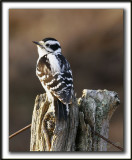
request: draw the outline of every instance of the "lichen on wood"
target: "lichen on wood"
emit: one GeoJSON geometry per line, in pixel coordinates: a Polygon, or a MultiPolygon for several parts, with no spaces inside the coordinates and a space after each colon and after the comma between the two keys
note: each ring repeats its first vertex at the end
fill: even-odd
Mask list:
{"type": "Polygon", "coordinates": [[[80,151],[107,151],[107,142],[98,136],[94,134],[94,130],[95,131],[106,138],[108,138],[109,128],[109,122],[120,101],[119,101],[117,93],[113,91],[101,90],[85,90],[87,89],[83,90],[83,94],[82,97],[78,99],[79,110],[80,120],[78,134],[80,136],[78,136],[77,149],[80,151]],[[85,130],[84,128],[83,126],[85,126],[85,130]],[[86,146],[86,142],[88,142],[87,144],[86,146]],[[83,131],[86,130],[85,132],[83,131]]]}

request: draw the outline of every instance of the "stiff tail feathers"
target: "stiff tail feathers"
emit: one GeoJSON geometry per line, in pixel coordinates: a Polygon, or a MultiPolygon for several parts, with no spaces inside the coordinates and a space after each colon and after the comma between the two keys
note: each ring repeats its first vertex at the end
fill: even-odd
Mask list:
{"type": "Polygon", "coordinates": [[[67,119],[67,113],[68,115],[67,110],[67,106],[64,104],[59,100],[55,100],[54,102],[55,108],[55,116],[57,121],[66,121],[67,119]]]}

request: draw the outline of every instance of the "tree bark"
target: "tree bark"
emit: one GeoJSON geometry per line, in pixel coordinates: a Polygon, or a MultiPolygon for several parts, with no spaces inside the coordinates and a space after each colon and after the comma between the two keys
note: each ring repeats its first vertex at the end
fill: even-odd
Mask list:
{"type": "Polygon", "coordinates": [[[51,106],[51,102],[49,102],[46,94],[42,94],[36,97],[32,118],[31,130],[30,151],[107,151],[107,142],[102,139],[96,135],[94,131],[95,131],[108,139],[109,127],[109,122],[120,101],[119,101],[117,93],[112,91],[102,90],[89,90],[85,89],[83,92],[82,97],[78,99],[75,97],[73,98],[72,103],[69,108],[70,108],[68,119],[67,121],[59,122],[56,123],[55,118],[55,114],[53,108],[51,106]]]}
{"type": "Polygon", "coordinates": [[[55,116],[53,108],[51,105],[51,102],[49,102],[46,94],[42,94],[42,95],[36,97],[34,109],[32,118],[31,133],[30,151],[75,151],[75,141],[78,124],[78,109],[77,102],[75,96],[74,99],[73,98],[72,103],[69,108],[69,115],[67,121],[63,121],[56,123],[55,122],[55,116]]]}

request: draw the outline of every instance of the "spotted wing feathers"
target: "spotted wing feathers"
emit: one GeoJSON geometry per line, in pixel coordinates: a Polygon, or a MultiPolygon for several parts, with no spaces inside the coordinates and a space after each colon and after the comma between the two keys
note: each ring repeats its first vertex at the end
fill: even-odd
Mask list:
{"type": "Polygon", "coordinates": [[[59,61],[61,67],[61,71],[59,72],[54,72],[54,74],[51,70],[51,67],[46,57],[43,57],[39,62],[37,66],[37,70],[36,71],[37,75],[39,78],[42,84],[47,87],[48,90],[63,103],[66,104],[70,103],[72,95],[73,89],[73,83],[72,72],[71,72],[69,63],[63,58],[59,61]]]}

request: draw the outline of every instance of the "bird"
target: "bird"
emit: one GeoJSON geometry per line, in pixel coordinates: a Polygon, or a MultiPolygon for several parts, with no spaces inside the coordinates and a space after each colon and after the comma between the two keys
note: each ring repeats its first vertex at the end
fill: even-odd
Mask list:
{"type": "Polygon", "coordinates": [[[47,37],[40,41],[31,41],[37,45],[38,53],[38,58],[36,66],[36,74],[42,85],[48,97],[48,99],[51,103],[52,101],[52,105],[54,108],[56,121],[66,121],[68,117],[69,113],[69,106],[72,102],[72,98],[74,93],[73,80],[72,71],[69,63],[65,57],[62,54],[60,43],[54,38],[47,37]]]}

